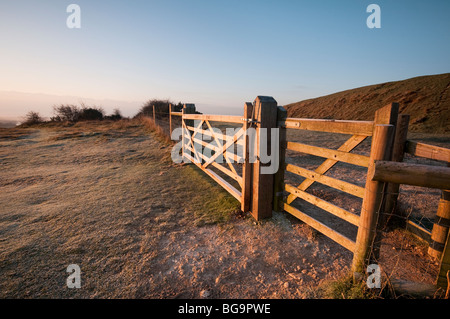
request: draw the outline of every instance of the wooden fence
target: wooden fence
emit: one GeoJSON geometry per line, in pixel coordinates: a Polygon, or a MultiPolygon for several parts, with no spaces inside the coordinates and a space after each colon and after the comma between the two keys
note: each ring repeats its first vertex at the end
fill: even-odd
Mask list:
{"type": "MultiPolygon", "coordinates": [[[[195,114],[195,104],[185,104],[182,112],[174,112],[171,105],[168,112],[169,132],[174,130],[174,117],[180,117],[182,129],[182,156],[202,170],[239,201],[244,212],[249,211],[255,219],[271,218],[273,211],[286,211],[354,253],[352,267],[353,273],[364,273],[367,265],[379,259],[382,230],[392,217],[398,216],[396,206],[400,183],[442,189],[442,194],[436,220],[431,233],[408,219],[408,229],[430,242],[429,254],[440,260],[440,269],[437,284],[442,287],[448,286],[446,275],[450,268],[450,247],[448,234],[450,225],[450,167],[410,164],[403,162],[404,153],[450,163],[450,149],[407,140],[409,115],[399,114],[399,104],[393,103],[379,109],[375,114],[373,121],[358,121],[288,118],[286,110],[271,97],[258,96],[253,103],[245,103],[243,116],[232,116],[195,114]],[[339,148],[333,149],[305,144],[287,140],[287,129],[351,135],[339,148]],[[322,184],[363,200],[360,213],[351,212],[307,191],[315,183],[322,184]],[[357,228],[356,238],[350,238],[342,233],[340,229],[333,229],[293,205],[295,199],[309,203],[341,219],[357,228]],[[271,134],[267,134],[267,144],[278,143],[279,168],[275,174],[262,174],[262,168],[268,164],[261,161],[260,129],[278,129],[278,141],[270,141],[271,134]],[[339,162],[361,167],[366,171],[365,187],[326,175],[339,162]],[[325,159],[314,171],[286,162],[286,151],[304,153],[325,159]],[[256,161],[249,162],[249,127],[256,130],[256,161]],[[233,134],[227,135],[214,129],[211,122],[234,126],[233,134]],[[351,152],[366,140],[370,140],[370,152],[367,156],[351,152]],[[285,182],[285,172],[303,177],[303,181],[297,186],[285,182]],[[239,155],[227,150],[232,147],[242,148],[239,155]],[[204,141],[201,136],[209,137],[214,143],[204,141]],[[217,162],[217,158],[224,158],[224,163],[217,162]]],[[[154,114],[153,119],[158,122],[154,114]]]]}
{"type": "MultiPolygon", "coordinates": [[[[407,229],[417,236],[428,242],[429,244],[428,254],[440,262],[440,268],[436,282],[438,286],[444,288],[450,285],[448,278],[450,270],[450,245],[449,241],[450,215],[450,168],[441,166],[412,164],[409,163],[380,161],[375,163],[375,168],[370,178],[377,181],[441,189],[442,194],[438,206],[436,217],[431,231],[427,230],[411,220],[407,220],[407,229]]],[[[406,140],[404,147],[405,152],[413,156],[436,160],[446,162],[450,167],[450,149],[436,146],[414,141],[406,140]]]]}

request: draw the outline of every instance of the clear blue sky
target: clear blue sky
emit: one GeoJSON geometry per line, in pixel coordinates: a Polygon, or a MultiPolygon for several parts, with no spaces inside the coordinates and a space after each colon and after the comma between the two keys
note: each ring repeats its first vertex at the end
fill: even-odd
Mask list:
{"type": "MultiPolygon", "coordinates": [[[[281,105],[360,86],[424,75],[450,72],[450,0],[421,1],[391,0],[302,1],[194,0],[173,1],[39,0],[0,0],[0,90],[125,101],[136,103],[136,108],[125,111],[133,114],[144,100],[155,98],[169,98],[175,101],[195,103],[205,113],[230,113],[233,107],[241,110],[245,101],[252,101],[258,95],[272,95],[281,105]],[[81,6],[81,29],[70,29],[66,27],[67,7],[71,2],[81,6]],[[381,8],[381,29],[370,29],[366,26],[367,6],[376,2],[381,8]]],[[[0,115],[8,106],[0,100],[0,115]]]]}

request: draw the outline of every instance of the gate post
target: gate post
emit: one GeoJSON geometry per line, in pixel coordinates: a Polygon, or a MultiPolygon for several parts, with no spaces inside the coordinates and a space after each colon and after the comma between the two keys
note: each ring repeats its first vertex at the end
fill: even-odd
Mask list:
{"type": "Polygon", "coordinates": [[[355,280],[356,274],[365,272],[365,267],[374,259],[378,259],[380,246],[381,234],[380,228],[385,225],[386,217],[384,213],[385,203],[383,199],[385,197],[387,185],[384,183],[371,180],[375,160],[391,160],[393,147],[395,130],[398,118],[399,103],[391,103],[377,110],[374,119],[374,125],[369,164],[359,224],[355,246],[352,268],[355,280]]]}
{"type": "MultiPolygon", "coordinates": [[[[398,125],[399,115],[399,104],[394,102],[387,105],[377,110],[374,117],[374,127],[379,124],[394,125],[393,139],[390,144],[386,156],[386,160],[393,160],[394,150],[394,142],[396,138],[396,129],[398,125]]],[[[394,196],[389,196],[390,192],[396,187],[390,184],[386,184],[386,198],[383,204],[383,207],[380,207],[380,211],[384,212],[379,216],[378,227],[384,228],[387,224],[393,211],[392,210],[394,207],[394,196]]],[[[377,238],[376,241],[382,240],[381,238],[377,238]]]]}
{"type": "Polygon", "coordinates": [[[182,156],[185,161],[184,154],[188,154],[192,157],[193,155],[191,151],[186,151],[186,145],[190,145],[186,143],[186,138],[187,138],[189,142],[189,137],[187,134],[189,131],[187,127],[188,126],[194,126],[193,122],[195,121],[193,120],[186,120],[184,117],[185,114],[194,114],[195,112],[195,104],[184,104],[182,111],[182,133],[183,131],[182,138],[182,156]]]}
{"type": "MultiPolygon", "coordinates": [[[[404,153],[405,147],[407,141],[407,137],[410,115],[400,114],[397,121],[394,140],[393,149],[392,153],[391,160],[395,162],[402,162],[404,157],[404,153]]],[[[393,218],[399,219],[400,215],[397,209],[397,204],[400,186],[399,184],[389,183],[387,187],[387,191],[385,209],[386,214],[392,214],[393,218]]]]}
{"type": "Polygon", "coordinates": [[[377,244],[375,244],[375,240],[377,233],[377,225],[379,216],[382,208],[385,191],[383,182],[372,181],[371,178],[375,160],[389,160],[394,132],[394,127],[391,125],[375,125],[372,141],[369,165],[364,195],[361,212],[352,265],[352,270],[356,280],[356,274],[365,272],[365,268],[372,260],[374,256],[377,256],[377,244]]]}
{"type": "Polygon", "coordinates": [[[174,110],[174,106],[171,104],[170,103],[168,107],[169,119],[169,138],[171,138],[173,128],[172,119],[172,113],[174,110]]]}
{"type": "Polygon", "coordinates": [[[279,130],[279,167],[277,172],[274,177],[274,187],[273,210],[279,212],[283,211],[283,201],[284,181],[285,165],[286,141],[286,129],[283,125],[278,125],[278,122],[283,121],[287,118],[287,112],[285,108],[281,106],[278,106],[277,111],[277,126],[279,130]]]}
{"type": "MultiPolygon", "coordinates": [[[[273,197],[273,189],[274,179],[273,174],[262,174],[261,170],[266,167],[275,163],[261,163],[261,143],[265,143],[265,146],[268,153],[271,149],[272,143],[278,143],[278,141],[271,141],[271,134],[273,129],[276,129],[277,125],[277,102],[273,97],[265,96],[258,96],[254,102],[253,109],[254,118],[257,124],[256,127],[256,160],[253,164],[253,171],[252,175],[253,179],[252,184],[252,202],[251,213],[256,220],[259,220],[272,217],[273,197]],[[267,141],[261,141],[261,130],[266,130],[267,141]]],[[[274,154],[270,154],[272,158],[274,154]]]]}
{"type": "Polygon", "coordinates": [[[248,102],[244,106],[244,125],[243,123],[244,135],[243,137],[244,141],[243,151],[244,161],[242,171],[242,176],[243,180],[242,185],[241,208],[242,212],[247,212],[251,211],[251,202],[252,198],[251,194],[252,188],[252,164],[249,160],[249,149],[250,137],[247,130],[253,125],[248,121],[252,120],[253,107],[252,103],[248,102]]]}

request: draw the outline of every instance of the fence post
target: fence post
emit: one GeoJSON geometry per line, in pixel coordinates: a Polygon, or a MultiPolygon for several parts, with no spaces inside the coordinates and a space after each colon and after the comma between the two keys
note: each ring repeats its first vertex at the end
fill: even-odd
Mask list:
{"type": "Polygon", "coordinates": [[[155,126],[156,124],[156,118],[155,109],[155,105],[153,105],[153,119],[155,126]]]}
{"type": "Polygon", "coordinates": [[[385,191],[383,182],[372,181],[370,177],[374,168],[374,160],[389,160],[393,140],[394,128],[392,125],[379,124],[375,126],[372,141],[369,166],[368,171],[358,230],[352,266],[352,270],[356,278],[356,274],[365,272],[365,267],[372,261],[373,257],[377,257],[375,241],[377,230],[377,224],[383,202],[385,191]]]}
{"type": "Polygon", "coordinates": [[[183,157],[184,159],[184,154],[189,154],[187,155],[193,156],[192,152],[190,151],[186,151],[186,137],[189,141],[189,137],[187,134],[188,130],[187,126],[191,126],[192,127],[194,126],[193,122],[195,121],[193,120],[188,120],[184,119],[184,115],[187,114],[194,114],[195,112],[195,104],[185,104],[183,105],[182,114],[182,124],[183,130],[182,128],[183,133],[182,138],[182,151],[183,157]]]}
{"type": "Polygon", "coordinates": [[[252,103],[248,102],[244,105],[244,122],[243,126],[244,132],[244,144],[243,149],[244,161],[242,171],[242,176],[243,180],[242,185],[241,208],[242,211],[245,212],[251,211],[251,203],[252,173],[252,163],[249,162],[249,146],[250,138],[247,133],[248,128],[252,125],[248,122],[252,117],[253,107],[252,103]]]}
{"type": "MultiPolygon", "coordinates": [[[[407,137],[410,116],[405,114],[399,114],[398,117],[393,146],[391,161],[399,162],[403,162],[405,148],[407,137]]],[[[385,207],[385,212],[394,216],[399,217],[399,214],[396,210],[397,203],[399,192],[400,184],[389,183],[387,187],[387,191],[385,207]]]]}
{"type": "Polygon", "coordinates": [[[169,138],[171,138],[173,128],[172,127],[172,117],[173,105],[171,104],[170,103],[168,107],[169,109],[169,134],[169,138]]]}
{"type": "Polygon", "coordinates": [[[273,206],[273,210],[279,212],[283,211],[283,205],[284,177],[285,169],[284,165],[285,161],[286,146],[286,127],[278,125],[278,121],[284,121],[287,117],[287,112],[285,108],[281,106],[278,106],[277,111],[277,126],[279,130],[279,167],[277,172],[274,176],[274,191],[273,206]]]}
{"type": "Polygon", "coordinates": [[[257,121],[256,132],[256,160],[253,165],[252,200],[252,214],[255,219],[259,220],[272,217],[273,185],[273,174],[262,174],[260,170],[264,167],[274,163],[261,163],[261,143],[266,143],[266,149],[271,151],[271,142],[279,143],[276,141],[271,141],[271,133],[272,129],[276,129],[277,123],[277,102],[272,97],[266,96],[258,96],[254,102],[254,108],[255,120],[257,121]],[[261,130],[267,130],[267,141],[261,141],[261,130]]]}
{"type": "Polygon", "coordinates": [[[440,259],[444,250],[445,243],[447,239],[449,233],[450,223],[450,190],[442,190],[442,195],[439,203],[435,222],[434,222],[431,234],[431,242],[428,250],[428,254],[436,259],[440,259]]]}
{"type": "MultiPolygon", "coordinates": [[[[391,143],[386,151],[386,160],[392,160],[393,150],[393,145],[395,136],[395,132],[397,124],[399,108],[399,103],[391,103],[379,109],[375,112],[374,121],[374,129],[378,124],[385,125],[394,125],[394,130],[391,143]]],[[[385,189],[386,197],[382,204],[383,206],[379,208],[379,211],[384,213],[378,216],[378,222],[377,227],[381,228],[385,228],[390,218],[392,211],[385,210],[386,206],[387,195],[387,191],[389,187],[389,184],[386,184],[385,189]]],[[[377,232],[377,238],[374,240],[377,242],[381,240],[381,232],[377,232]]],[[[392,205],[392,202],[389,204],[392,205]]]]}
{"type": "Polygon", "coordinates": [[[379,124],[389,124],[395,126],[396,126],[397,120],[398,120],[399,104],[395,102],[390,104],[389,104],[377,110],[374,117],[374,125],[379,124]]]}
{"type": "Polygon", "coordinates": [[[447,290],[446,294],[446,298],[450,298],[450,234],[447,234],[446,242],[442,254],[440,261],[440,267],[438,275],[436,280],[436,284],[437,286],[447,290]]]}

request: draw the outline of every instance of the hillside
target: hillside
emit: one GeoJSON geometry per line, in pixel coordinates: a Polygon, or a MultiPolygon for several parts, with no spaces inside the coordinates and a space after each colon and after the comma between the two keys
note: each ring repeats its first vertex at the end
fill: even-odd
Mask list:
{"type": "Polygon", "coordinates": [[[400,81],[390,82],[362,87],[348,90],[317,98],[297,102],[285,106],[289,117],[314,118],[357,120],[372,120],[377,109],[391,102],[398,102],[400,106],[400,112],[411,116],[410,125],[410,131],[429,133],[445,133],[450,132],[450,73],[440,74],[441,75],[422,76],[400,81]]]}

